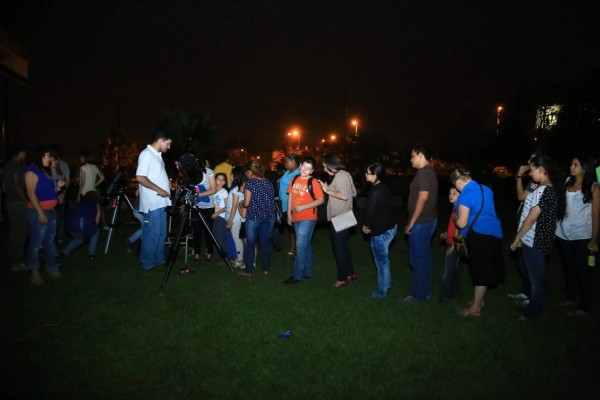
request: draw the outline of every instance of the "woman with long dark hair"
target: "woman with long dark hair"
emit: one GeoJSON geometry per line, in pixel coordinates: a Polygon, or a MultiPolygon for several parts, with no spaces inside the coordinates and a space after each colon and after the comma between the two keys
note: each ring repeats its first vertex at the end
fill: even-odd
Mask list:
{"type": "Polygon", "coordinates": [[[244,241],[240,237],[240,230],[244,219],[240,214],[240,206],[244,199],[244,190],[246,179],[244,166],[236,166],[232,169],[231,178],[231,190],[228,198],[226,219],[227,217],[227,229],[230,230],[236,247],[236,255],[235,266],[238,268],[244,268],[244,241]]]}
{"type": "Polygon", "coordinates": [[[274,223],[274,189],[273,184],[264,176],[264,167],[256,161],[252,161],[247,166],[246,175],[248,179],[245,186],[244,193],[244,200],[242,206],[247,212],[245,224],[246,238],[246,245],[244,258],[245,266],[244,270],[237,273],[241,276],[251,276],[254,270],[255,250],[256,243],[260,243],[260,251],[262,268],[265,275],[269,274],[270,266],[270,241],[271,233],[274,223]]]}
{"type": "MultiPolygon", "coordinates": [[[[216,192],[213,197],[214,212],[211,217],[213,223],[212,232],[217,242],[222,249],[227,249],[227,230],[226,207],[229,195],[228,189],[227,178],[225,173],[220,172],[215,174],[216,192]]],[[[225,263],[215,245],[213,251],[212,258],[219,266],[225,263]]]]}
{"type": "Polygon", "coordinates": [[[37,155],[35,155],[33,163],[25,168],[25,185],[28,198],[27,211],[27,218],[30,236],[27,252],[27,261],[28,267],[31,271],[31,283],[39,286],[45,283],[39,272],[40,264],[39,255],[41,247],[43,249],[46,268],[51,278],[57,278],[61,276],[55,250],[54,238],[56,233],[56,218],[57,192],[64,185],[64,181],[54,184],[50,164],[52,155],[48,148],[42,147],[37,155]]]}
{"type": "Polygon", "coordinates": [[[213,231],[213,221],[212,216],[215,211],[214,202],[214,196],[217,190],[214,171],[210,167],[209,161],[199,157],[201,166],[199,175],[203,179],[195,184],[195,188],[199,192],[199,196],[196,200],[196,206],[199,210],[208,228],[204,224],[202,220],[198,219],[192,220],[193,239],[194,263],[200,262],[201,245],[203,235],[206,242],[205,260],[211,263],[213,252],[213,243],[209,231],[213,231]]]}
{"type": "Polygon", "coordinates": [[[545,280],[546,276],[546,257],[552,252],[557,221],[563,218],[565,214],[565,202],[563,178],[558,167],[552,159],[544,155],[539,155],[530,160],[530,177],[539,185],[536,190],[529,194],[524,203],[518,227],[518,231],[510,246],[512,251],[516,251],[518,247],[522,245],[522,256],[531,285],[531,296],[524,313],[518,320],[524,321],[537,319],[542,313],[546,300],[545,280]]]}
{"type": "MultiPolygon", "coordinates": [[[[353,205],[353,199],[357,193],[352,177],[345,169],[345,166],[339,156],[335,154],[327,154],[322,157],[324,169],[328,175],[333,176],[333,181],[329,184],[319,180],[324,193],[328,195],[329,199],[327,203],[327,220],[331,222],[331,218],[351,210],[353,205]]],[[[337,280],[333,286],[338,287],[348,286],[349,281],[357,281],[357,277],[354,271],[352,257],[348,243],[351,228],[336,232],[332,224],[330,224],[330,234],[337,267],[337,280]]]]}
{"type": "Polygon", "coordinates": [[[390,217],[392,204],[391,199],[391,193],[389,188],[384,182],[386,174],[383,164],[379,163],[372,163],[367,169],[365,174],[367,182],[372,184],[368,199],[364,222],[362,229],[363,233],[370,235],[370,245],[378,272],[378,285],[376,290],[372,293],[372,297],[377,298],[381,298],[386,297],[388,291],[391,286],[391,280],[389,256],[389,247],[397,232],[397,225],[390,217]]]}
{"type": "Polygon", "coordinates": [[[566,182],[566,211],[564,216],[558,223],[556,229],[557,242],[561,255],[565,279],[566,300],[565,305],[577,305],[577,310],[569,312],[568,316],[584,316],[588,314],[590,306],[590,289],[591,285],[590,270],[587,264],[587,256],[589,251],[598,252],[598,218],[600,214],[600,189],[596,180],[594,163],[591,157],[576,156],[572,161],[570,167],[570,174],[566,182]]]}

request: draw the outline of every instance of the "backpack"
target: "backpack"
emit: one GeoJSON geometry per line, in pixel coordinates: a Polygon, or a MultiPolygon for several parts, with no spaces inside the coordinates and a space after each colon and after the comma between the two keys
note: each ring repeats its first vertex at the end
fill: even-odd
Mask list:
{"type": "MultiPolygon", "coordinates": [[[[322,222],[327,220],[327,196],[324,192],[324,202],[316,208],[313,208],[313,213],[317,212],[317,222],[322,222]]],[[[314,177],[310,176],[307,183],[307,188],[310,195],[313,200],[317,200],[314,194],[313,185],[314,177]]],[[[291,185],[293,186],[296,180],[300,175],[296,175],[292,178],[291,185]]]]}

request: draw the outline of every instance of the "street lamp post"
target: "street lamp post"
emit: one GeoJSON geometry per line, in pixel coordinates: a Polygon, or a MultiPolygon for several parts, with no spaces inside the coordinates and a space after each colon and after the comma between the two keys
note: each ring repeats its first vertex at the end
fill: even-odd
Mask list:
{"type": "Polygon", "coordinates": [[[498,106],[497,109],[496,129],[496,134],[499,135],[499,131],[501,119],[501,113],[503,109],[503,107],[502,106],[498,106]]]}

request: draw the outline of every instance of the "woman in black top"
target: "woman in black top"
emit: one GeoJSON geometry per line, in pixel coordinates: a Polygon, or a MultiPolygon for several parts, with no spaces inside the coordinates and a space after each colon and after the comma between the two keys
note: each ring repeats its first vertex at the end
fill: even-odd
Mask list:
{"type": "Polygon", "coordinates": [[[397,232],[397,225],[390,219],[391,207],[391,193],[388,187],[383,181],[386,175],[384,166],[380,163],[374,163],[367,168],[366,177],[367,181],[372,184],[368,199],[367,209],[362,230],[366,234],[370,235],[370,241],[371,247],[378,272],[378,286],[371,296],[375,298],[381,298],[386,296],[391,284],[390,266],[388,253],[390,244],[397,232]]]}

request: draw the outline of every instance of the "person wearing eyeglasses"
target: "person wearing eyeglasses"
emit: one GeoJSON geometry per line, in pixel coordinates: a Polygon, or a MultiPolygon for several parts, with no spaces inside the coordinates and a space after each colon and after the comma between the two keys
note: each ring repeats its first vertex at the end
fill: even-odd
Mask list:
{"type": "Polygon", "coordinates": [[[366,235],[370,235],[370,245],[378,272],[378,284],[377,289],[370,295],[374,298],[385,298],[391,285],[391,280],[389,256],[389,247],[397,232],[397,225],[390,216],[392,206],[390,189],[384,182],[386,174],[383,164],[379,163],[373,163],[368,167],[365,175],[367,180],[372,186],[368,197],[366,213],[362,230],[366,235]]]}
{"type": "Polygon", "coordinates": [[[412,275],[410,293],[403,301],[408,304],[418,304],[426,302],[431,297],[431,286],[433,270],[432,257],[432,238],[437,225],[437,207],[438,185],[437,177],[434,169],[430,162],[430,150],[424,145],[415,145],[411,151],[411,165],[417,172],[410,185],[408,203],[408,219],[405,229],[405,233],[408,237],[409,245],[409,262],[412,269],[412,275]]]}

